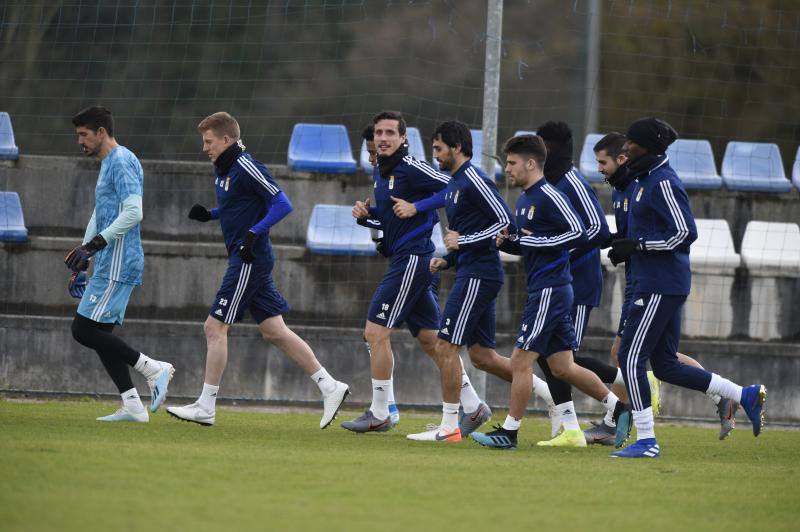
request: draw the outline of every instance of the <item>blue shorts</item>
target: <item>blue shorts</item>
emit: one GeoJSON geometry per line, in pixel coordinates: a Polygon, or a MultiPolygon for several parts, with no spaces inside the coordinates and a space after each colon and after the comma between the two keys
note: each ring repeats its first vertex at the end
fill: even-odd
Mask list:
{"type": "Polygon", "coordinates": [[[237,260],[230,262],[209,313],[211,317],[230,325],[241,320],[245,310],[249,310],[256,323],[260,323],[269,318],[287,313],[289,309],[289,305],[277,289],[271,276],[272,263],[261,264],[257,263],[247,264],[237,260]]]}
{"type": "Polygon", "coordinates": [[[496,330],[495,309],[495,302],[502,285],[502,281],[485,280],[467,276],[462,277],[456,276],[454,284],[449,294],[443,315],[438,337],[453,344],[470,346],[476,344],[486,347],[494,348],[496,344],[495,337],[496,330]]]}
{"type": "Polygon", "coordinates": [[[440,312],[438,302],[432,289],[432,275],[429,270],[431,255],[397,255],[390,258],[389,266],[374,294],[368,312],[367,321],[389,328],[399,327],[405,322],[414,337],[423,329],[437,330],[440,320],[440,312]]]}
{"type": "Polygon", "coordinates": [[[571,285],[564,285],[555,287],[548,287],[528,296],[524,310],[522,322],[517,342],[516,347],[523,350],[536,353],[545,358],[553,354],[564,351],[576,350],[578,346],[572,321],[571,314],[573,303],[573,294],[571,285]]]}
{"type": "Polygon", "coordinates": [[[89,281],[78,307],[77,313],[93,321],[101,323],[112,323],[122,325],[129,298],[135,285],[112,281],[106,278],[92,277],[89,281]]]}
{"type": "Polygon", "coordinates": [[[571,312],[571,317],[574,326],[576,339],[577,349],[581,346],[583,337],[587,327],[590,313],[594,307],[587,305],[577,305],[573,304],[571,312]]]}

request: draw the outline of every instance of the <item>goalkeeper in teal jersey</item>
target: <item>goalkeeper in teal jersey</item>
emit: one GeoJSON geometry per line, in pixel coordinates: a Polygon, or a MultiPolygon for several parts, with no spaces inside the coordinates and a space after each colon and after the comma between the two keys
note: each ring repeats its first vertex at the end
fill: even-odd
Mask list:
{"type": "Polygon", "coordinates": [[[144,265],[144,256],[140,235],[140,223],[142,218],[143,170],[137,158],[130,150],[118,144],[113,135],[113,117],[105,107],[89,107],[72,118],[79,144],[86,155],[101,160],[100,173],[95,190],[95,205],[82,244],[68,252],[64,262],[72,272],[69,281],[69,294],[81,300],[72,325],[72,334],[76,341],[96,351],[122,397],[123,406],[113,414],[97,419],[101,421],[124,421],[147,422],[149,417],[131,380],[129,366],[133,367],[145,377],[151,390],[151,411],[155,412],[165,398],[168,384],[174,372],[172,364],[152,359],[132,348],[112,333],[115,326],[122,324],[129,299],[134,287],[141,284],[144,265]],[[92,278],[87,282],[86,272],[93,261],[92,278]]]}

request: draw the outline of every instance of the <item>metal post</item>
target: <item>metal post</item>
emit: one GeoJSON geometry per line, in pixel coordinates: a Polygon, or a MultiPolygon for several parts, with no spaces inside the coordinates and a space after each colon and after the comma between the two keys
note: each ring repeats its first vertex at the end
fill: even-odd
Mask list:
{"type": "Polygon", "coordinates": [[[488,0],[487,19],[484,88],[482,125],[483,135],[483,152],[481,156],[481,166],[490,177],[494,177],[495,159],[497,144],[497,128],[499,104],[499,91],[502,44],[502,26],[503,0],[488,0]]]}
{"type": "Polygon", "coordinates": [[[599,101],[599,75],[600,53],[601,9],[600,0],[589,0],[589,8],[587,14],[588,35],[586,43],[587,49],[586,80],[584,108],[584,134],[596,133],[598,125],[597,121],[599,101]]]}

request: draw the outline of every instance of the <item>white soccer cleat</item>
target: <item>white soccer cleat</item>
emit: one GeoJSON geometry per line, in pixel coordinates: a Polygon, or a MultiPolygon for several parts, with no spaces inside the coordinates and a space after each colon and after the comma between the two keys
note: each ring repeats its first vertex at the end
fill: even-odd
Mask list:
{"type": "Polygon", "coordinates": [[[113,414],[107,416],[95,418],[97,421],[116,422],[136,422],[147,423],[149,420],[149,416],[146,410],[143,409],[141,412],[133,412],[124,405],[113,414]]]}
{"type": "Polygon", "coordinates": [[[332,423],[345,399],[350,394],[349,386],[342,382],[337,381],[335,390],[323,399],[323,415],[320,421],[320,429],[325,429],[332,423]]]}
{"type": "Polygon", "coordinates": [[[415,441],[453,441],[451,442],[461,441],[461,430],[457,426],[455,429],[444,431],[439,425],[431,429],[421,433],[411,434],[407,435],[407,439],[415,441]]]}
{"type": "Polygon", "coordinates": [[[158,373],[151,378],[146,380],[151,392],[151,399],[150,412],[156,412],[166,397],[169,382],[173,377],[175,371],[173,366],[166,362],[160,362],[161,368],[158,373]]]}
{"type": "Polygon", "coordinates": [[[167,411],[171,416],[184,421],[196,423],[205,426],[212,426],[215,422],[215,411],[207,412],[200,406],[198,402],[196,402],[189,405],[181,407],[167,407],[167,411]]]}

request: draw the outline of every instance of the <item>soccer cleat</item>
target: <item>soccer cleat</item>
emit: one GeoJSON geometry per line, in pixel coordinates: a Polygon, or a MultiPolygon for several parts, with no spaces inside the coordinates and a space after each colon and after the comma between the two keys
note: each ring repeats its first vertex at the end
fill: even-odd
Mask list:
{"type": "Polygon", "coordinates": [[[487,433],[473,432],[470,436],[473,440],[482,446],[497,449],[509,450],[517,448],[517,431],[512,431],[504,429],[501,425],[495,425],[493,431],[487,433]]]}
{"type": "Polygon", "coordinates": [[[390,416],[382,420],[377,419],[369,408],[364,414],[355,420],[343,422],[340,426],[345,429],[356,433],[379,432],[386,432],[392,428],[390,416]]]}
{"type": "Polygon", "coordinates": [[[613,419],[616,424],[616,430],[614,442],[615,448],[620,448],[627,440],[629,438],[632,426],[632,411],[620,401],[619,401],[615,407],[613,419]]]}
{"type": "Polygon", "coordinates": [[[719,440],[724,440],[735,427],[735,415],[739,407],[739,404],[729,399],[721,398],[721,399],[717,406],[717,410],[720,420],[720,427],[719,440]]]}
{"type": "Polygon", "coordinates": [[[462,409],[460,413],[459,426],[462,438],[466,438],[482,425],[490,420],[492,415],[492,411],[487,404],[482,402],[474,412],[470,413],[464,413],[462,409]]]}
{"type": "Polygon", "coordinates": [[[320,421],[320,429],[324,429],[328,427],[333,420],[335,419],[338,412],[345,399],[350,393],[348,385],[342,382],[337,381],[335,390],[323,399],[323,415],[320,421]]]}
{"type": "Polygon", "coordinates": [[[407,439],[415,441],[439,441],[454,442],[461,441],[462,437],[459,427],[451,430],[443,430],[438,426],[430,430],[426,430],[425,432],[407,435],[407,439]]]}
{"type": "Polygon", "coordinates": [[[146,380],[151,391],[151,397],[150,412],[156,412],[165,399],[167,393],[168,385],[174,374],[174,367],[170,364],[166,362],[160,362],[161,368],[157,374],[151,378],[146,380]]]}
{"type": "Polygon", "coordinates": [[[652,412],[654,417],[658,416],[660,412],[660,381],[657,379],[652,371],[647,371],[647,376],[651,393],[651,404],[652,412]]]}
{"type": "Polygon", "coordinates": [[[137,413],[130,410],[127,407],[123,406],[114,413],[110,415],[96,418],[97,421],[118,422],[140,422],[145,423],[149,421],[149,417],[147,411],[143,410],[137,413]]]}
{"type": "Polygon", "coordinates": [[[646,438],[638,441],[619,451],[614,452],[609,455],[610,457],[621,458],[658,458],[660,455],[660,448],[655,438],[646,438]]]}
{"type": "Polygon", "coordinates": [[[573,430],[564,430],[554,438],[550,440],[537,442],[537,446],[556,447],[588,447],[584,433],[580,430],[571,429],[573,430]]]}
{"type": "Polygon", "coordinates": [[[561,421],[559,415],[557,414],[555,404],[549,404],[548,407],[548,414],[551,424],[551,439],[556,437],[560,433],[562,429],[561,421]]]}
{"type": "Polygon", "coordinates": [[[602,419],[600,423],[592,422],[593,427],[584,431],[584,436],[587,444],[597,444],[610,446],[614,444],[616,432],[616,428],[606,424],[602,419]]]}
{"type": "Polygon", "coordinates": [[[212,426],[215,422],[215,411],[207,412],[200,406],[198,402],[197,402],[181,407],[167,407],[167,411],[171,416],[184,421],[196,423],[205,426],[212,426]]]}
{"type": "Polygon", "coordinates": [[[391,426],[393,427],[399,424],[400,420],[400,415],[399,410],[396,403],[390,403],[388,408],[391,422],[391,426]]]}
{"type": "Polygon", "coordinates": [[[753,433],[756,437],[760,434],[764,421],[764,413],[767,391],[765,386],[761,384],[756,384],[744,387],[743,386],[740,405],[745,411],[752,424],[753,433]]]}

